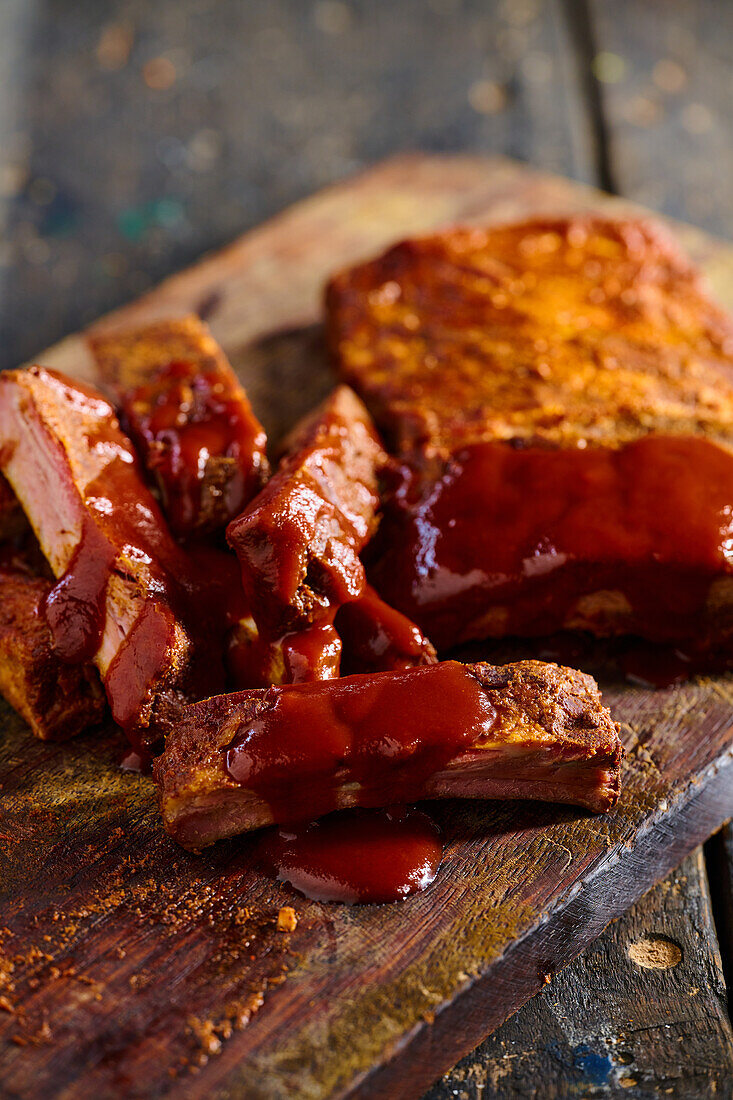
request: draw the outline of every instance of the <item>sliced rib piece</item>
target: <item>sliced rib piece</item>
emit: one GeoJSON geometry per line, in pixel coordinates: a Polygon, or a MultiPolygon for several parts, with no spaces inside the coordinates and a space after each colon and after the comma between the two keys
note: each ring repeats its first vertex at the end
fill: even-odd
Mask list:
{"type": "Polygon", "coordinates": [[[356,600],[343,605],[337,613],[335,624],[342,641],[342,671],[343,675],[404,669],[434,663],[438,660],[433,645],[414,622],[382,600],[373,587],[367,585],[362,595],[356,600]]]}
{"type": "Polygon", "coordinates": [[[487,440],[525,440],[570,447],[586,441],[615,447],[652,431],[679,434],[706,434],[733,441],[733,322],[708,296],[703,281],[666,232],[647,221],[576,217],[569,219],[540,220],[488,229],[465,228],[399,244],[378,258],[335,276],[327,291],[329,338],[341,377],[361,394],[387,437],[403,455],[426,448],[443,452],[487,440]]]}
{"type": "Polygon", "coordinates": [[[36,737],[45,740],[63,741],[100,723],[105,714],[105,697],[96,669],[88,663],[70,665],[60,660],[53,651],[51,632],[44,618],[44,603],[52,586],[48,579],[34,575],[33,568],[23,569],[22,557],[19,553],[12,565],[5,561],[0,566],[0,693],[28,724],[36,737]]]}
{"type": "Polygon", "coordinates": [[[46,614],[58,656],[73,664],[92,659],[102,675],[114,718],[136,743],[149,744],[164,732],[184,700],[191,673],[192,642],[181,617],[188,562],[171,537],[159,509],[143,480],[132,445],[120,429],[111,406],[99,393],[37,366],[26,371],[5,372],[0,378],[0,465],[24,508],[54,575],[60,580],[46,600],[46,614]]]}
{"type": "Polygon", "coordinates": [[[617,730],[591,677],[559,666],[530,661],[499,667],[451,662],[409,670],[220,696],[187,707],[154,769],[165,827],[183,846],[197,850],[219,839],[276,822],[307,820],[338,808],[378,806],[424,798],[530,798],[576,804],[597,812],[607,811],[617,801],[621,750],[617,730]]]}
{"type": "Polygon", "coordinates": [[[207,328],[195,315],[178,320],[160,322],[136,331],[91,335],[89,342],[104,382],[111,386],[121,410],[123,421],[159,491],[163,510],[175,535],[184,537],[222,530],[260,489],[268,476],[265,433],[229,363],[207,328]]]}
{"type": "Polygon", "coordinates": [[[376,527],[375,513],[379,502],[378,473],[387,460],[365,407],[347,386],[338,387],[317,411],[298,427],[287,443],[287,453],[269,483],[227,530],[227,539],[240,559],[243,586],[260,633],[269,641],[316,623],[331,622],[339,605],[360,595],[365,585],[364,571],[358,555],[376,527]]]}
{"type": "Polygon", "coordinates": [[[404,460],[404,479],[386,501],[377,544],[370,547],[370,580],[384,598],[418,623],[440,650],[473,638],[543,635],[564,629],[585,630],[601,636],[634,633],[655,642],[676,644],[697,661],[729,654],[733,632],[733,320],[710,300],[699,275],[665,234],[647,222],[583,217],[484,229],[460,229],[399,245],[380,258],[336,277],[329,290],[330,333],[340,372],[361,394],[404,460]]]}

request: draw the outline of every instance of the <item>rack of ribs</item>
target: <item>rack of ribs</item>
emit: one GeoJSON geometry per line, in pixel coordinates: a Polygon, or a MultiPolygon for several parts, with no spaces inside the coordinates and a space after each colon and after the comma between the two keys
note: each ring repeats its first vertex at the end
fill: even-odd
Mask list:
{"type": "Polygon", "coordinates": [[[125,729],[133,742],[146,748],[161,736],[174,720],[181,703],[214,689],[220,682],[214,673],[215,661],[193,661],[193,643],[188,621],[193,621],[195,599],[189,586],[189,562],[172,538],[156,503],[143,481],[141,468],[130,441],[122,432],[110,404],[101,394],[53,372],[36,367],[0,375],[0,467],[23,507],[57,582],[45,599],[45,620],[52,634],[55,654],[73,666],[92,660],[102,676],[114,720],[125,729]]]}
{"type": "Polygon", "coordinates": [[[200,536],[223,529],[264,485],[269,471],[265,450],[266,435],[227,359],[205,325],[195,315],[178,320],[160,322],[139,330],[94,334],[88,339],[104,384],[109,386],[121,411],[122,421],[159,493],[170,528],[176,537],[200,536]]]}
{"type": "Polygon", "coordinates": [[[617,801],[621,749],[616,728],[591,677],[559,666],[530,661],[500,667],[449,662],[405,670],[214,697],[187,707],[154,768],[165,829],[183,845],[196,851],[217,840],[271,824],[313,819],[336,809],[380,806],[426,798],[527,798],[575,804],[595,812],[608,811],[617,801]]]}
{"type": "Polygon", "coordinates": [[[440,649],[471,639],[512,635],[535,636],[573,628],[602,635],[634,634],[700,655],[729,651],[733,628],[733,322],[711,299],[699,275],[664,233],[645,221],[577,217],[482,229],[459,229],[397,245],[380,257],[334,277],[327,291],[329,340],[340,375],[361,394],[404,467],[370,551],[369,578],[382,597],[418,623],[440,649]]]}

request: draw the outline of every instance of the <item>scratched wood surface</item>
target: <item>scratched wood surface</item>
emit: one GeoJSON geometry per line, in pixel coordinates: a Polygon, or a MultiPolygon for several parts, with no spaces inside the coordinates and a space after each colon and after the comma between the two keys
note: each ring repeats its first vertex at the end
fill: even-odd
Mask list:
{"type": "MultiPolygon", "coordinates": [[[[0,1052],[0,1075],[7,1095],[230,1097],[414,1096],[526,1000],[620,913],[733,813],[733,686],[727,677],[655,693],[611,683],[605,698],[621,722],[628,753],[622,800],[613,815],[597,820],[568,809],[514,804],[444,804],[436,810],[447,839],[446,859],[431,891],[400,905],[350,909],[307,902],[249,870],[247,841],[228,842],[197,858],[180,851],[160,832],[148,779],[119,771],[120,737],[106,732],[59,747],[30,742],[21,723],[8,711],[0,755],[2,932],[0,1029],[9,1042],[0,1052]],[[273,920],[281,904],[295,904],[300,919],[295,933],[277,933],[273,920]]],[[[276,436],[331,384],[318,330],[320,287],[330,270],[374,251],[402,234],[457,220],[490,221],[543,210],[566,210],[620,204],[564,180],[536,175],[507,160],[401,157],[303,203],[101,323],[115,326],[196,309],[204,313],[238,369],[270,432],[276,436]]],[[[709,273],[719,294],[733,304],[732,248],[681,226],[680,237],[709,273]]],[[[40,359],[83,378],[93,374],[81,337],[71,337],[40,359]]]]}
{"type": "Polygon", "coordinates": [[[647,1100],[662,1096],[700,1100],[723,1096],[733,1073],[733,1040],[702,852],[700,848],[681,863],[675,876],[662,881],[547,986],[535,999],[429,1092],[424,1100],[441,1100],[445,1095],[461,1098],[540,1096],[549,1100],[573,1095],[632,1096],[647,1100]],[[527,1010],[532,1008],[533,1031],[527,1028],[527,1010]]]}

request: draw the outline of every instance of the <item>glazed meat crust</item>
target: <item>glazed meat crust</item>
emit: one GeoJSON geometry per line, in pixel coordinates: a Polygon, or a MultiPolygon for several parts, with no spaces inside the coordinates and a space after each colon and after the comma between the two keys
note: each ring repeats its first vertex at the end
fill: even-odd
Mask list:
{"type": "Polygon", "coordinates": [[[648,221],[577,217],[479,229],[458,229],[398,244],[380,257],[335,276],[326,290],[328,338],[340,376],[362,396],[390,443],[401,453],[448,451],[481,441],[513,439],[573,447],[580,441],[614,447],[652,431],[675,434],[704,434],[733,443],[733,322],[709,297],[700,276],[664,231],[648,221]]]}
{"type": "Polygon", "coordinates": [[[100,723],[105,714],[105,696],[96,671],[91,664],[70,665],[60,661],[53,651],[51,634],[43,615],[43,604],[52,586],[50,580],[5,564],[0,566],[0,692],[11,706],[23,717],[36,737],[45,740],[64,741],[100,723]]]}
{"type": "MultiPolygon", "coordinates": [[[[422,772],[419,797],[528,798],[574,803],[596,811],[606,811],[617,801],[621,750],[617,727],[604,707],[594,679],[580,672],[531,660],[501,667],[484,664],[461,666],[454,662],[400,672],[350,678],[309,686],[308,704],[328,702],[328,694],[358,691],[363,700],[362,715],[375,703],[375,723],[366,736],[378,747],[390,718],[380,706],[383,690],[398,678],[428,739],[433,715],[420,708],[431,703],[430,680],[441,677],[441,706],[446,712],[462,705],[450,679],[447,699],[442,687],[447,672],[465,669],[468,678],[478,686],[481,706],[493,716],[490,733],[462,746],[452,757],[442,758],[436,769],[422,772]]],[[[297,736],[288,746],[288,728],[267,734],[285,739],[269,745],[276,761],[275,785],[280,781],[290,793],[281,804],[270,804],[255,787],[236,781],[228,768],[228,749],[246,730],[257,730],[284,693],[304,691],[300,686],[216,697],[188,707],[154,768],[165,829],[183,845],[196,850],[224,837],[257,828],[297,813],[298,801],[325,783],[329,808],[384,804],[384,798],[394,800],[393,778],[405,765],[391,748],[365,783],[356,783],[344,768],[342,750],[321,757],[312,740],[297,736]],[[299,755],[297,768],[288,755],[294,750],[299,755]]],[[[419,744],[409,750],[408,760],[417,760],[430,751],[419,744]]],[[[412,787],[408,801],[418,796],[412,787]]]]}
{"type": "Polygon", "coordinates": [[[88,340],[104,383],[110,387],[121,410],[123,422],[160,494],[162,506],[173,532],[179,537],[198,536],[223,529],[264,485],[269,472],[265,451],[266,435],[228,361],[206,326],[196,316],[163,322],[139,330],[94,334],[88,340]]]}
{"type": "Polygon", "coordinates": [[[359,554],[375,529],[379,496],[378,473],[387,460],[365,407],[347,386],[338,387],[294,432],[286,444],[287,453],[267,486],[227,529],[227,539],[240,560],[243,587],[261,635],[272,641],[291,631],[303,629],[316,623],[331,622],[339,605],[360,595],[366,582],[359,554]]]}
{"type": "Polygon", "coordinates": [[[129,440],[122,434],[111,406],[98,392],[38,367],[23,371],[5,372],[0,378],[0,437],[4,440],[0,458],[4,472],[21,503],[53,573],[59,580],[46,604],[56,651],[70,664],[92,659],[103,677],[113,716],[136,743],[152,743],[166,728],[184,697],[190,671],[192,642],[170,599],[187,570],[183,556],[168,532],[159,509],[142,480],[139,465],[129,440]]]}

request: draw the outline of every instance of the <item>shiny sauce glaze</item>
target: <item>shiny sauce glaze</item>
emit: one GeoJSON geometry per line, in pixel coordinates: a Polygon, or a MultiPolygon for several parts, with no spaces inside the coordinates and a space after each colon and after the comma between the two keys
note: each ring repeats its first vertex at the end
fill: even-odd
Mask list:
{"type": "Polygon", "coordinates": [[[208,367],[200,362],[175,361],[156,369],[145,383],[121,394],[123,418],[159,488],[164,509],[174,534],[184,537],[205,529],[221,528],[241,511],[262,485],[267,465],[265,454],[266,436],[230,371],[213,362],[208,367]],[[208,517],[203,495],[206,478],[212,476],[212,466],[220,459],[230,460],[223,476],[215,476],[216,496],[212,515],[208,517]]]}
{"type": "Polygon", "coordinates": [[[412,807],[399,807],[385,809],[340,811],[313,822],[268,831],[258,843],[256,857],[262,868],[281,881],[289,883],[307,897],[321,902],[370,903],[399,901],[428,887],[437,874],[443,851],[439,829],[428,815],[412,807]]]}
{"type": "Polygon", "coordinates": [[[255,687],[266,687],[276,683],[298,683],[334,679],[340,675],[341,640],[331,623],[318,623],[299,631],[289,632],[272,642],[258,633],[251,621],[231,630],[227,650],[227,661],[231,690],[240,690],[255,687]]]}
{"type": "Polygon", "coordinates": [[[245,721],[224,751],[227,771],[234,780],[260,796],[269,806],[275,820],[286,823],[311,820],[338,808],[339,791],[350,784],[358,786],[360,804],[371,806],[414,801],[424,795],[424,783],[474,742],[490,734],[498,718],[477,680],[460,663],[447,662],[403,672],[347,677],[329,682],[270,688],[253,720],[245,721]]]}
{"type": "MultiPolygon", "coordinates": [[[[570,624],[579,598],[600,591],[613,593],[622,606],[621,629],[654,641],[674,642],[706,632],[705,613],[711,582],[733,571],[733,454],[703,438],[649,435],[615,450],[599,448],[547,449],[518,447],[499,442],[478,444],[457,454],[434,479],[407,472],[386,511],[370,576],[382,596],[416,621],[440,649],[473,637],[550,634],[570,624]]],[[[593,608],[586,606],[582,626],[593,630],[593,608]]],[[[609,630],[608,619],[603,611],[599,618],[599,633],[609,630]]]]}
{"type": "Polygon", "coordinates": [[[160,509],[143,481],[138,459],[128,438],[120,431],[110,406],[97,394],[61,381],[73,392],[73,402],[84,403],[83,430],[86,447],[95,457],[96,475],[82,489],[81,523],[78,540],[65,570],[47,596],[45,611],[55,651],[64,660],[75,663],[93,658],[99,649],[108,615],[108,587],[112,575],[128,579],[140,602],[133,621],[103,676],[114,720],[129,732],[133,729],[152,684],[169,669],[170,651],[179,622],[200,642],[206,659],[187,672],[199,696],[222,688],[222,657],[206,646],[222,631],[221,610],[241,589],[234,555],[208,550],[205,566],[173,541],[160,509]]]}
{"type": "Polygon", "coordinates": [[[227,529],[227,540],[240,559],[243,585],[260,633],[270,641],[320,621],[332,624],[338,606],[361,595],[366,581],[359,554],[376,527],[375,513],[379,505],[379,472],[387,459],[364,406],[347,387],[338,387],[312,416],[296,428],[277,471],[251,505],[227,529]]]}
{"type": "Polygon", "coordinates": [[[372,586],[367,585],[360,598],[342,606],[336,616],[335,624],[343,644],[342,671],[344,675],[411,668],[423,664],[432,664],[437,660],[434,648],[416,624],[382,600],[372,586]]]}

